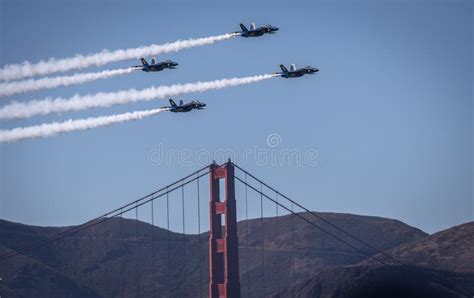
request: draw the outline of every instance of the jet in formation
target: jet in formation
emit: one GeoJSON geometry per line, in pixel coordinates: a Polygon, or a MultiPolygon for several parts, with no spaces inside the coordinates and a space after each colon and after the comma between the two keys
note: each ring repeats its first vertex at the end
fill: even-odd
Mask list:
{"type": "Polygon", "coordinates": [[[284,65],[280,65],[282,72],[280,72],[274,73],[281,75],[281,77],[287,78],[291,78],[300,77],[306,74],[313,74],[319,72],[319,69],[314,67],[308,66],[301,68],[296,68],[295,64],[290,64],[290,68],[289,72],[288,70],[284,65]]]}
{"type": "Polygon", "coordinates": [[[242,37],[247,37],[245,38],[252,37],[256,37],[261,36],[265,34],[274,34],[280,29],[271,25],[268,25],[256,28],[256,27],[255,23],[251,23],[250,28],[251,29],[247,29],[244,24],[241,23],[240,26],[242,30],[243,31],[238,31],[234,33],[240,33],[242,37]]]}
{"type": "Polygon", "coordinates": [[[139,58],[142,63],[142,65],[136,65],[131,67],[136,68],[141,68],[142,71],[148,72],[152,72],[161,71],[167,68],[172,69],[176,69],[177,63],[171,60],[167,60],[162,62],[156,62],[156,59],[154,58],[151,59],[151,63],[150,64],[143,58],[139,58]]]}
{"type": "Polygon", "coordinates": [[[175,113],[188,112],[189,112],[195,109],[198,110],[202,110],[207,105],[198,101],[194,100],[188,103],[184,103],[181,99],[179,105],[176,104],[173,99],[169,99],[170,105],[172,106],[167,107],[163,107],[163,108],[175,113]]]}

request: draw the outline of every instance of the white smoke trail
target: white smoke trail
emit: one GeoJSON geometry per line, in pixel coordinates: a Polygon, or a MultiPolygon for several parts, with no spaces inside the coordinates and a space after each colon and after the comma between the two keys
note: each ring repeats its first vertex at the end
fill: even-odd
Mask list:
{"type": "Polygon", "coordinates": [[[80,73],[68,76],[47,77],[35,80],[33,79],[21,81],[15,81],[7,83],[0,83],[0,96],[10,96],[16,94],[24,93],[63,86],[67,86],[71,85],[80,84],[90,81],[107,78],[127,74],[135,70],[134,68],[123,68],[125,69],[105,70],[100,72],[84,73],[80,73]]]}
{"type": "Polygon", "coordinates": [[[28,118],[37,115],[43,115],[60,112],[69,112],[101,107],[108,107],[114,105],[131,103],[141,101],[147,101],[159,98],[171,97],[177,95],[195,92],[202,92],[214,89],[218,89],[252,83],[273,78],[280,75],[274,74],[265,74],[256,76],[216,80],[214,81],[178,84],[167,86],[152,87],[140,90],[131,89],[127,90],[109,93],[99,93],[81,96],[82,95],[76,95],[68,99],[63,98],[36,100],[25,102],[15,102],[0,108],[0,119],[28,118]]]}
{"type": "Polygon", "coordinates": [[[64,133],[79,130],[86,130],[99,127],[106,126],[116,123],[130,121],[138,120],[158,114],[166,109],[158,108],[160,109],[156,109],[141,111],[137,111],[114,115],[83,119],[72,120],[72,119],[62,122],[45,123],[40,125],[25,127],[20,127],[9,130],[0,130],[0,143],[15,142],[24,139],[53,136],[64,133]]]}
{"type": "Polygon", "coordinates": [[[34,64],[27,61],[21,64],[13,64],[4,66],[0,71],[0,80],[12,80],[39,75],[45,75],[57,72],[63,72],[75,69],[80,69],[93,66],[101,66],[109,63],[153,55],[157,55],[210,44],[220,41],[227,40],[239,35],[238,33],[231,33],[221,35],[202,38],[182,40],[177,41],[160,45],[156,44],[127,49],[121,49],[113,51],[103,50],[102,52],[88,55],[77,55],[73,57],[59,59],[51,58],[47,61],[43,60],[34,64]]]}

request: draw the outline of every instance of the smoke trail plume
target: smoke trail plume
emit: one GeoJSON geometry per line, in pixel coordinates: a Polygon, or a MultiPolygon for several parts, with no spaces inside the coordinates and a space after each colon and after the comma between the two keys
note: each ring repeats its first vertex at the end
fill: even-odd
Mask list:
{"type": "Polygon", "coordinates": [[[68,76],[47,77],[35,80],[33,79],[21,81],[15,81],[7,83],[0,83],[0,96],[10,96],[16,94],[24,93],[63,86],[67,86],[71,85],[80,84],[90,81],[107,78],[127,74],[137,69],[129,68],[123,68],[125,69],[105,70],[100,72],[84,73],[80,73],[68,76]]]}
{"type": "Polygon", "coordinates": [[[211,44],[220,41],[227,40],[239,35],[238,33],[232,33],[221,35],[194,39],[180,40],[173,42],[160,45],[156,44],[127,49],[121,49],[113,51],[103,50],[102,52],[88,55],[77,55],[73,57],[59,59],[51,58],[46,61],[44,60],[34,64],[27,61],[21,64],[13,64],[4,66],[0,71],[0,80],[12,80],[39,75],[45,75],[57,72],[63,72],[75,69],[80,69],[93,66],[101,66],[109,63],[153,55],[156,55],[211,44]]]}
{"type": "Polygon", "coordinates": [[[178,84],[167,86],[152,87],[140,90],[131,89],[127,90],[109,93],[99,93],[81,96],[82,95],[76,95],[68,99],[59,97],[55,99],[34,100],[27,102],[15,102],[0,108],[0,119],[26,118],[38,115],[44,115],[59,112],[66,112],[84,110],[93,108],[106,107],[114,105],[131,103],[141,101],[147,101],[159,98],[163,98],[195,92],[201,92],[252,83],[273,78],[279,75],[275,74],[265,74],[256,76],[216,80],[214,81],[178,84]]]}
{"type": "Polygon", "coordinates": [[[108,116],[103,116],[95,118],[91,118],[74,120],[70,119],[63,122],[56,122],[26,127],[20,127],[9,130],[0,130],[0,143],[15,142],[24,139],[53,136],[64,133],[79,130],[86,130],[109,125],[116,123],[138,120],[151,116],[156,115],[165,110],[160,108],[156,109],[141,111],[137,111],[114,115],[108,116]]]}

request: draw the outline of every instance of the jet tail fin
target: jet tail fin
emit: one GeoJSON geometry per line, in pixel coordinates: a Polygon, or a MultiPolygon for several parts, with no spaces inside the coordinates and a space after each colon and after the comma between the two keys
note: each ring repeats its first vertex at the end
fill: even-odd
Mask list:
{"type": "Polygon", "coordinates": [[[169,99],[169,101],[172,107],[173,108],[177,107],[177,106],[173,99],[169,99]]]}
{"type": "Polygon", "coordinates": [[[281,63],[280,67],[282,71],[282,72],[287,73],[288,71],[286,67],[282,64],[281,63]]]}
{"type": "Polygon", "coordinates": [[[241,23],[240,26],[243,32],[247,32],[248,30],[245,26],[245,25],[241,23]]]}
{"type": "Polygon", "coordinates": [[[148,61],[147,63],[146,59],[142,58],[140,58],[141,63],[142,61],[143,66],[148,66],[148,61]]]}

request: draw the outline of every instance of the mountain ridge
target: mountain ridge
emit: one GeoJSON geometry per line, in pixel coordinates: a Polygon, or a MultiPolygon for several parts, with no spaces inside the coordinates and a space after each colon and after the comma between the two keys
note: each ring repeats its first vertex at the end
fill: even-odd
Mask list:
{"type": "MultiPolygon", "coordinates": [[[[27,254],[29,262],[7,269],[0,267],[0,273],[4,276],[12,275],[33,263],[42,270],[50,268],[73,282],[71,297],[77,297],[86,292],[99,297],[146,296],[161,293],[160,297],[167,297],[168,292],[180,296],[194,296],[203,297],[207,296],[208,260],[207,252],[208,232],[197,235],[185,235],[168,231],[162,228],[131,219],[112,218],[103,224],[67,237],[50,245],[38,249],[27,254]]],[[[308,224],[294,215],[279,216],[238,222],[238,230],[242,296],[247,297],[249,293],[266,296],[289,289],[294,280],[300,282],[327,270],[349,266],[355,266],[367,259],[366,254],[376,254],[370,248],[358,245],[360,251],[355,251],[308,224]],[[265,293],[262,292],[261,281],[265,274],[265,293]],[[262,249],[262,222],[264,236],[262,249]],[[278,234],[275,228],[278,221],[278,234]]],[[[425,239],[429,235],[400,221],[381,217],[331,213],[314,213],[330,222],[382,249],[394,249],[401,245],[425,239]]],[[[16,249],[64,230],[69,227],[41,227],[19,224],[0,220],[0,238],[3,249],[16,249]]],[[[16,281],[16,288],[11,287],[13,279],[6,278],[0,285],[0,292],[7,291],[11,297],[26,297],[21,294],[38,294],[21,287],[35,276],[25,276],[22,280],[16,281]]],[[[298,213],[303,217],[327,229],[332,229],[309,213],[298,213]]],[[[39,283],[55,285],[54,279],[42,279],[39,283]]],[[[340,233],[337,235],[352,243],[353,239],[340,233]]],[[[339,232],[333,229],[332,233],[339,232]]]]}

